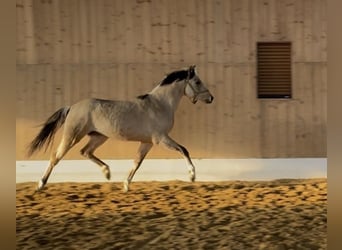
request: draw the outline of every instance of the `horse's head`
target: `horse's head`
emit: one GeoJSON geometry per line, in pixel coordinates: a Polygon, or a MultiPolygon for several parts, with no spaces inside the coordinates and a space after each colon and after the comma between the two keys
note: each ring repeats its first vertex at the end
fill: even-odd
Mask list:
{"type": "Polygon", "coordinates": [[[195,103],[199,100],[206,103],[212,103],[212,102],[214,98],[209,91],[204,85],[200,78],[198,76],[196,71],[196,67],[197,66],[193,65],[189,67],[188,72],[187,81],[186,79],[187,84],[185,88],[185,95],[193,102],[191,103],[195,103]]]}

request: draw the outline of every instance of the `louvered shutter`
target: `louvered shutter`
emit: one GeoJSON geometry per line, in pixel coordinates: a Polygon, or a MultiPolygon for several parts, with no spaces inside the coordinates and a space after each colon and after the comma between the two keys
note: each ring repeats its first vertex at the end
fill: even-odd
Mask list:
{"type": "Polygon", "coordinates": [[[257,42],[257,90],[259,98],[291,98],[292,93],[291,82],[291,42],[257,42]]]}

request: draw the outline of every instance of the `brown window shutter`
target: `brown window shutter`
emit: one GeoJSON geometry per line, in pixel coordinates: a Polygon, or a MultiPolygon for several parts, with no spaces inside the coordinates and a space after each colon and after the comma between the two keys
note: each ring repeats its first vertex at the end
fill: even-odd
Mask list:
{"type": "Polygon", "coordinates": [[[258,98],[292,98],[291,77],[291,42],[257,42],[257,90],[258,98]]]}

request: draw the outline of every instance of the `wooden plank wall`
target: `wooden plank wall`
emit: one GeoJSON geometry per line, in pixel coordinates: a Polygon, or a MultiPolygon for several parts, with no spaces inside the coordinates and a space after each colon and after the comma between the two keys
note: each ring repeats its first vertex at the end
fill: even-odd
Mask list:
{"type": "MultiPolygon", "coordinates": [[[[326,0],[116,0],[17,0],[17,160],[26,159],[25,147],[38,131],[38,126],[59,107],[71,104],[85,97],[94,97],[118,99],[130,98],[150,90],[170,71],[194,64],[198,66],[199,75],[205,81],[215,97],[214,103],[210,105],[199,103],[193,106],[187,99],[183,100],[177,113],[175,126],[171,136],[188,148],[194,158],[326,157],[326,115],[327,73],[326,0]],[[293,77],[293,98],[289,100],[261,100],[256,98],[256,41],[291,41],[293,49],[292,57],[293,77]]],[[[105,158],[130,158],[134,156],[137,144],[112,141],[102,146],[98,151],[99,156],[105,158]]],[[[177,153],[157,148],[148,155],[152,158],[179,157],[177,153]]],[[[69,153],[67,158],[83,158],[78,155],[79,145],[69,153]]],[[[48,159],[48,153],[41,153],[34,157],[38,159],[48,159]]]]}

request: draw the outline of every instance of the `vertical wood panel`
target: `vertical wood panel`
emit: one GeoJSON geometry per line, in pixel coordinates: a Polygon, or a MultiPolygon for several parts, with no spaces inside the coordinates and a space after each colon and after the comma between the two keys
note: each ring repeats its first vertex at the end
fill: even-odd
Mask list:
{"type": "Polygon", "coordinates": [[[97,18],[98,23],[97,28],[98,26],[98,34],[97,41],[99,49],[99,61],[103,63],[107,61],[106,59],[107,49],[106,37],[107,31],[107,26],[106,22],[107,12],[104,0],[100,0],[102,1],[97,5],[97,14],[98,20],[97,18]]]}
{"type": "Polygon", "coordinates": [[[63,38],[64,44],[63,51],[65,58],[63,61],[64,62],[66,61],[72,63],[75,57],[73,39],[72,40],[73,34],[73,29],[72,16],[75,14],[71,12],[70,3],[70,1],[66,0],[66,1],[61,9],[61,16],[63,20],[63,26],[61,31],[62,31],[63,38]]]}
{"type": "Polygon", "coordinates": [[[215,40],[214,44],[215,50],[215,62],[219,63],[223,63],[226,59],[224,58],[223,47],[225,36],[224,14],[223,4],[221,1],[217,1],[213,6],[213,19],[214,23],[213,28],[213,32],[215,40]]]}
{"type": "Polygon", "coordinates": [[[247,126],[247,137],[246,141],[248,141],[247,154],[251,155],[251,157],[259,157],[259,151],[258,146],[259,148],[260,130],[260,119],[259,100],[256,99],[255,76],[255,67],[252,63],[251,65],[246,66],[245,72],[245,80],[246,84],[245,89],[245,96],[244,96],[246,108],[245,121],[241,126],[247,126]],[[250,139],[253,138],[253,140],[250,139]]]}
{"type": "Polygon", "coordinates": [[[278,40],[278,37],[280,33],[279,28],[279,19],[277,15],[277,6],[280,1],[274,0],[269,0],[267,4],[268,4],[268,10],[267,14],[268,16],[267,20],[269,24],[268,36],[268,40],[278,40]]]}
{"type": "Polygon", "coordinates": [[[71,49],[72,56],[71,61],[73,63],[79,63],[81,60],[81,49],[80,28],[80,19],[79,2],[78,0],[75,0],[71,1],[69,6],[70,12],[70,21],[71,49]]]}
{"type": "Polygon", "coordinates": [[[35,46],[38,53],[37,54],[37,63],[45,63],[48,61],[44,58],[48,55],[46,48],[46,46],[47,40],[46,42],[47,37],[45,36],[44,27],[44,17],[46,14],[44,11],[42,2],[38,1],[34,1],[33,4],[34,7],[33,12],[36,13],[42,13],[39,15],[34,15],[33,21],[34,20],[33,24],[35,28],[34,36],[35,38],[35,46]]]}
{"type": "Polygon", "coordinates": [[[326,62],[327,60],[327,5],[326,0],[322,0],[318,3],[319,13],[319,18],[320,22],[319,23],[320,25],[318,26],[320,31],[318,35],[319,36],[318,38],[320,46],[319,45],[319,50],[321,53],[321,61],[326,62]]]}
{"type": "Polygon", "coordinates": [[[267,12],[268,8],[268,2],[266,1],[259,0],[258,3],[258,10],[259,18],[256,19],[259,21],[258,30],[258,40],[261,41],[265,41],[266,36],[267,38],[267,34],[268,30],[270,30],[267,12]]]}
{"type": "Polygon", "coordinates": [[[16,113],[17,117],[23,117],[25,114],[25,106],[28,100],[27,101],[28,95],[28,89],[27,87],[28,83],[26,80],[26,74],[24,73],[28,72],[23,68],[26,66],[22,65],[17,65],[17,71],[22,72],[22,73],[16,75],[16,81],[20,83],[21,84],[17,84],[16,89],[17,87],[16,98],[16,113]]]}
{"type": "Polygon", "coordinates": [[[162,29],[160,34],[161,38],[160,47],[161,48],[159,52],[161,53],[159,60],[163,63],[168,62],[170,57],[170,48],[169,48],[172,38],[171,40],[169,32],[169,28],[170,22],[169,24],[168,7],[168,0],[165,0],[160,3],[161,8],[160,9],[160,24],[162,29]]]}
{"type": "Polygon", "coordinates": [[[136,4],[133,8],[133,14],[131,18],[132,18],[134,37],[135,35],[134,52],[134,61],[137,62],[143,62],[142,58],[143,56],[142,51],[143,39],[144,27],[148,25],[146,25],[146,20],[143,19],[143,14],[142,9],[143,11],[143,6],[141,6],[141,4],[136,3],[136,4]]]}
{"type": "Polygon", "coordinates": [[[61,30],[60,10],[60,1],[53,1],[52,4],[52,15],[51,17],[53,26],[51,28],[53,35],[54,40],[52,42],[54,48],[53,53],[53,62],[58,63],[62,63],[63,61],[62,57],[63,55],[63,49],[62,47],[64,42],[62,37],[61,30]]]}
{"type": "Polygon", "coordinates": [[[24,20],[25,17],[24,6],[23,0],[18,0],[16,4],[16,47],[17,45],[16,52],[16,61],[21,64],[25,63],[25,57],[26,53],[25,42],[26,40],[24,35],[25,31],[24,20]]]}
{"type": "Polygon", "coordinates": [[[297,80],[297,93],[300,98],[300,104],[296,108],[296,117],[297,121],[296,126],[296,149],[302,153],[299,153],[305,155],[312,146],[312,140],[310,140],[312,134],[312,130],[310,124],[312,120],[312,103],[311,97],[312,93],[311,86],[311,81],[312,79],[310,67],[309,67],[302,63],[296,65],[296,73],[295,77],[297,80]]]}
{"type": "Polygon", "coordinates": [[[304,44],[305,46],[304,37],[304,1],[295,1],[295,21],[294,19],[295,24],[294,31],[295,29],[294,46],[294,56],[293,61],[296,62],[303,62],[305,57],[303,51],[304,53],[304,44]]]}
{"type": "Polygon", "coordinates": [[[214,45],[215,43],[215,38],[214,29],[215,23],[213,9],[213,5],[210,1],[206,1],[206,9],[205,7],[206,13],[206,18],[205,22],[206,30],[206,36],[205,41],[206,41],[207,61],[210,63],[215,62],[215,49],[216,49],[214,45]]]}
{"type": "Polygon", "coordinates": [[[260,16],[259,18],[260,13],[259,8],[259,1],[250,1],[249,4],[249,10],[248,14],[249,14],[248,18],[249,24],[249,45],[250,51],[249,58],[251,63],[255,63],[252,65],[256,67],[256,42],[260,41],[259,35],[259,28],[261,20],[260,16]]]}
{"type": "Polygon", "coordinates": [[[26,50],[25,48],[26,56],[26,63],[36,63],[37,61],[36,56],[37,50],[36,52],[35,39],[34,21],[33,4],[33,0],[30,0],[23,2],[24,8],[24,20],[23,20],[25,28],[25,32],[24,34],[26,42],[26,50]]]}
{"type": "MultiPolygon", "coordinates": [[[[232,102],[233,98],[232,98],[234,94],[232,80],[232,68],[229,64],[225,64],[224,66],[223,64],[223,70],[224,78],[223,87],[221,90],[224,95],[222,95],[221,105],[224,107],[224,111],[223,115],[224,119],[223,126],[223,131],[225,131],[224,135],[223,136],[223,141],[225,145],[225,149],[229,157],[235,157],[232,153],[234,146],[233,140],[234,136],[234,132],[232,129],[233,114],[232,109],[232,102]]],[[[220,97],[215,97],[218,98],[220,97]]]]}
{"type": "Polygon", "coordinates": [[[151,62],[151,56],[152,58],[150,46],[151,48],[151,39],[153,39],[152,34],[152,20],[151,22],[152,14],[151,3],[149,2],[145,2],[140,4],[139,8],[142,8],[142,13],[143,27],[143,31],[141,39],[141,43],[140,50],[142,54],[142,57],[141,62],[151,62]]]}
{"type": "Polygon", "coordinates": [[[174,62],[177,63],[184,62],[184,56],[183,56],[185,53],[184,42],[185,33],[184,29],[185,29],[184,13],[178,10],[183,9],[184,1],[177,1],[173,6],[172,11],[173,13],[172,24],[175,28],[175,32],[173,37],[175,45],[173,48],[175,51],[175,55],[174,62]]]}
{"type": "Polygon", "coordinates": [[[312,41],[313,22],[312,18],[309,17],[312,16],[313,12],[312,0],[305,0],[304,3],[304,22],[303,33],[304,49],[303,53],[304,55],[305,61],[312,61],[313,57],[313,39],[312,41]]]}
{"type": "MultiPolygon", "coordinates": [[[[206,143],[206,147],[213,149],[215,148],[216,144],[217,138],[215,138],[215,134],[216,126],[214,126],[218,110],[218,103],[209,106],[204,104],[203,110],[205,111],[202,123],[203,128],[199,131],[206,131],[206,133],[202,132],[202,134],[206,134],[206,138],[207,142],[206,143]],[[213,112],[213,109],[215,109],[215,112],[213,112]]],[[[209,81],[215,82],[215,86],[218,79],[219,67],[215,64],[208,64],[207,67],[207,79],[212,79],[209,81]]],[[[211,88],[212,93],[216,93],[215,88],[211,88]]],[[[198,114],[194,114],[195,117],[198,117],[198,114]]],[[[212,83],[208,83],[209,86],[209,84],[214,84],[212,83]]]]}
{"type": "Polygon", "coordinates": [[[81,0],[79,0],[78,4],[79,16],[79,27],[80,51],[81,55],[80,56],[80,63],[83,63],[89,61],[89,52],[88,45],[89,47],[88,36],[88,30],[89,26],[87,22],[89,15],[88,9],[86,3],[88,2],[81,0]]]}

